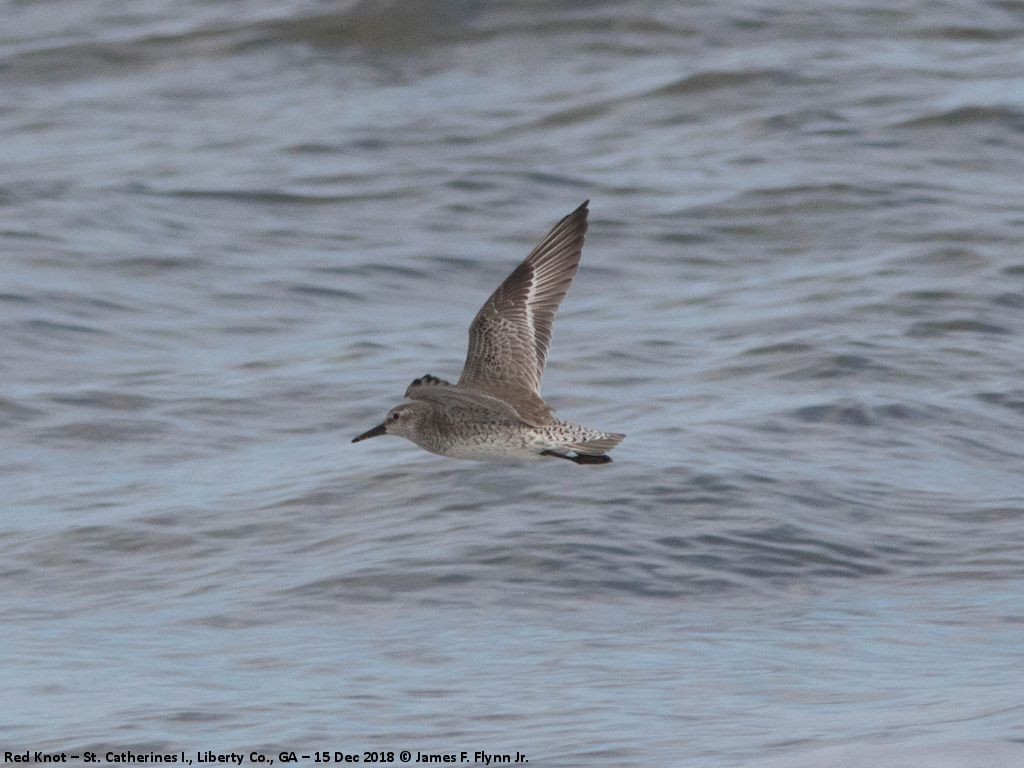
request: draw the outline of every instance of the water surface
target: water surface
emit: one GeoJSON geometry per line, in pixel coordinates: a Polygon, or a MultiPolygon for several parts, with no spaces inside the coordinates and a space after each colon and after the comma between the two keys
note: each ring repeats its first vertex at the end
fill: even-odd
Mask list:
{"type": "Polygon", "coordinates": [[[524,752],[535,766],[996,766],[1024,763],[1024,341],[1024,215],[1024,4],[1005,2],[466,3],[184,2],[9,2],[0,36],[0,372],[0,734],[12,750],[388,750],[524,752]],[[468,323],[483,300],[554,222],[589,197],[593,203],[583,266],[559,317],[543,391],[562,417],[629,435],[609,467],[481,465],[436,458],[395,439],[351,445],[419,375],[458,376],[468,323]]]}

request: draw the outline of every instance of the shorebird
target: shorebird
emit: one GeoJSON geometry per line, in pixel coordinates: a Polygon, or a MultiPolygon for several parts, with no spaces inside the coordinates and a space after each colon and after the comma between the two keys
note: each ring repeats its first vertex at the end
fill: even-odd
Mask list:
{"type": "Polygon", "coordinates": [[[626,437],[622,434],[605,432],[561,421],[539,394],[555,314],[577,271],[587,228],[588,200],[561,220],[485,302],[470,326],[468,352],[459,381],[455,385],[429,374],[412,381],[404,395],[413,402],[400,404],[389,411],[383,423],[352,439],[353,443],[381,435],[398,435],[433,453],[453,458],[489,461],[560,458],[580,464],[604,464],[613,460],[606,454],[626,437]]]}

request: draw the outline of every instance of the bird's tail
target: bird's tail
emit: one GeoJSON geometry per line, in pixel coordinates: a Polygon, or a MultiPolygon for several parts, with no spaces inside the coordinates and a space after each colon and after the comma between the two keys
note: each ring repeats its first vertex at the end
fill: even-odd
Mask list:
{"type": "Polygon", "coordinates": [[[572,442],[563,444],[562,448],[574,451],[579,454],[588,455],[602,455],[614,448],[625,438],[625,434],[600,432],[587,430],[587,434],[572,442]]]}

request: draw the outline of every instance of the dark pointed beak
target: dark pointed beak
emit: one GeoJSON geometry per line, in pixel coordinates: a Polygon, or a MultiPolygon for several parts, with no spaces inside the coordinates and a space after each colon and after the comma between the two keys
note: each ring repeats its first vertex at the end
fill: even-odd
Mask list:
{"type": "Polygon", "coordinates": [[[366,439],[386,434],[386,425],[383,423],[361,434],[353,439],[352,444],[366,439]]]}

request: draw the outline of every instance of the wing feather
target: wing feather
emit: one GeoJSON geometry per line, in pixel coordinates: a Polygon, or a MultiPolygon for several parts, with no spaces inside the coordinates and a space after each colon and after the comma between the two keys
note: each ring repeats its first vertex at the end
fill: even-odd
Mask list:
{"type": "Polygon", "coordinates": [[[473,424],[484,423],[517,423],[525,421],[511,404],[483,392],[466,389],[458,385],[445,386],[410,386],[406,393],[406,398],[434,403],[440,406],[449,415],[457,419],[471,415],[473,424]]]}
{"type": "Polygon", "coordinates": [[[551,423],[551,410],[540,396],[539,391],[551,338],[555,314],[566,294],[578,268],[587,226],[588,200],[559,222],[490,297],[477,314],[470,328],[467,358],[458,384],[477,389],[509,402],[526,418],[539,423],[551,423]]]}

